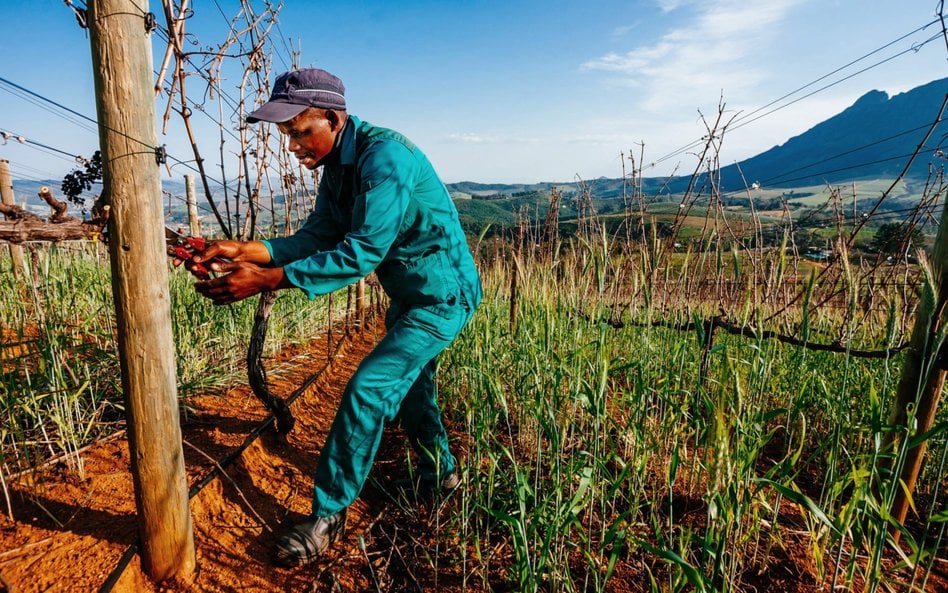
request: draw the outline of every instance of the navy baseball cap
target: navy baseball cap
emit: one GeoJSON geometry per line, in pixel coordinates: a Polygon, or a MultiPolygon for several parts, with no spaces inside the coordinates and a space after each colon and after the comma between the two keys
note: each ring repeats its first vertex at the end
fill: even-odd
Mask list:
{"type": "Polygon", "coordinates": [[[305,68],[287,72],[278,76],[274,82],[269,100],[246,117],[248,124],[263,121],[278,123],[286,122],[310,107],[345,110],[345,89],[342,80],[325,70],[314,68],[305,68]]]}

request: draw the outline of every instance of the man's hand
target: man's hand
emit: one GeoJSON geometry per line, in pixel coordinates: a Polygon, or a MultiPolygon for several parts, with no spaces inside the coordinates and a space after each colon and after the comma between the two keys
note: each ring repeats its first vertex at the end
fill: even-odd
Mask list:
{"type": "Polygon", "coordinates": [[[228,241],[209,241],[202,251],[189,250],[193,255],[186,259],[178,254],[178,251],[168,247],[168,254],[172,256],[172,264],[177,267],[184,263],[184,268],[199,278],[207,278],[207,268],[217,271],[215,265],[221,261],[249,262],[259,264],[270,264],[270,253],[264,244],[259,241],[228,241]]]}
{"type": "Polygon", "coordinates": [[[218,271],[217,264],[223,261],[242,262],[261,264],[268,264],[271,260],[269,253],[264,244],[258,241],[244,242],[229,240],[207,242],[207,246],[202,251],[194,252],[190,258],[174,257],[174,253],[169,250],[169,254],[173,255],[173,265],[177,267],[184,263],[185,268],[193,274],[201,278],[207,278],[206,270],[218,271]]]}
{"type": "Polygon", "coordinates": [[[193,259],[196,263],[206,262],[216,257],[234,262],[245,262],[259,264],[268,264],[271,260],[269,252],[264,244],[259,241],[247,241],[222,240],[209,242],[204,251],[196,254],[193,259]]]}
{"type": "MultiPolygon", "coordinates": [[[[209,264],[213,271],[225,273],[221,276],[195,283],[195,289],[202,295],[212,300],[215,305],[227,305],[265,291],[271,291],[291,286],[284,273],[282,268],[267,268],[251,263],[239,261],[226,261],[216,260],[209,264]]],[[[215,255],[208,255],[210,248],[204,254],[205,260],[215,255]]]]}

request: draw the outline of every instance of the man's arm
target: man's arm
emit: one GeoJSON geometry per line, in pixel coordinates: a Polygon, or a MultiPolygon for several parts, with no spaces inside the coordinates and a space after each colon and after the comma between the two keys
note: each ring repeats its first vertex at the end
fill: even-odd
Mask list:
{"type": "Polygon", "coordinates": [[[258,264],[279,264],[262,241],[245,243],[228,241],[217,242],[219,251],[206,250],[197,262],[205,261],[216,255],[228,257],[227,253],[234,253],[237,260],[231,263],[211,263],[211,271],[225,271],[227,275],[196,283],[197,290],[218,304],[228,304],[267,290],[294,287],[302,289],[310,299],[348,285],[371,273],[382,261],[398,235],[418,173],[418,163],[409,149],[399,142],[383,142],[368,151],[360,163],[361,193],[356,196],[352,217],[353,230],[331,249],[318,252],[278,267],[262,267],[258,264]]]}
{"type": "Polygon", "coordinates": [[[380,142],[369,148],[358,163],[360,183],[359,193],[355,198],[352,216],[352,230],[333,248],[287,264],[284,269],[289,282],[303,290],[310,299],[322,294],[326,294],[352,283],[369,274],[381,263],[398,236],[418,175],[419,165],[413,154],[404,144],[395,141],[380,142]]]}
{"type": "Polygon", "coordinates": [[[270,264],[272,259],[269,251],[262,241],[246,241],[222,240],[220,241],[212,241],[203,252],[196,254],[192,259],[193,263],[204,263],[216,258],[222,258],[234,262],[242,262],[263,265],[270,264]]]}

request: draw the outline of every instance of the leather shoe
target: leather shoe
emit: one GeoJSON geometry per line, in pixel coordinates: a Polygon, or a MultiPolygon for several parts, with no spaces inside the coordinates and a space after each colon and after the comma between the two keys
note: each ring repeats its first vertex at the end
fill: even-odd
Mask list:
{"type": "Polygon", "coordinates": [[[344,533],[346,518],[346,509],[326,517],[312,517],[294,526],[280,537],[273,551],[273,561],[278,565],[286,567],[298,566],[309,563],[315,560],[336,540],[344,533]]]}

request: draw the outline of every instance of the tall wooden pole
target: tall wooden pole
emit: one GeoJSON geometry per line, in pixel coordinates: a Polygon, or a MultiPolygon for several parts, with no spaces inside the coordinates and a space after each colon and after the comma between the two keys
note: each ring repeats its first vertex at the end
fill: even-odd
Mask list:
{"type": "Polygon", "coordinates": [[[364,325],[365,315],[365,303],[366,281],[364,277],[356,283],[356,296],[355,300],[356,318],[359,328],[362,329],[364,325]]]}
{"type": "Polygon", "coordinates": [[[194,577],[196,560],[183,455],[176,386],[175,350],[172,335],[159,165],[156,161],[157,137],[153,87],[151,42],[144,15],[149,12],[148,0],[89,0],[87,4],[102,157],[104,193],[111,207],[109,244],[123,386],[126,409],[143,569],[155,581],[187,582],[194,577]]]}
{"type": "Polygon", "coordinates": [[[518,284],[519,268],[519,258],[517,254],[512,254],[511,259],[512,264],[509,290],[510,292],[509,319],[509,330],[511,335],[515,335],[516,331],[517,321],[518,284]]]}
{"type": "MultiPolygon", "coordinates": [[[[8,160],[0,160],[0,198],[4,205],[15,205],[15,200],[9,166],[8,160]]],[[[14,277],[18,277],[25,271],[25,262],[22,246],[11,244],[9,246],[12,262],[12,269],[14,277]]]]}
{"type": "Polygon", "coordinates": [[[184,175],[185,182],[187,207],[190,235],[196,237],[202,236],[200,218],[198,212],[194,175],[184,175]]]}
{"type": "MultiPolygon", "coordinates": [[[[942,215],[931,260],[935,292],[933,300],[925,298],[919,306],[896,397],[895,406],[891,409],[889,424],[904,431],[889,434],[905,434],[907,439],[924,434],[932,428],[946,377],[945,358],[948,354],[948,347],[942,346],[940,356],[937,348],[936,337],[948,321],[946,310],[948,306],[948,201],[942,215]],[[909,411],[914,407],[913,422],[909,422],[909,411]]],[[[928,443],[924,441],[907,450],[899,478],[903,485],[895,485],[896,493],[891,510],[891,515],[899,524],[903,524],[909,508],[909,498],[914,492],[928,443]]],[[[894,437],[887,438],[887,449],[894,454],[898,454],[894,437]]],[[[893,537],[898,542],[900,532],[892,531],[893,537]]]]}

